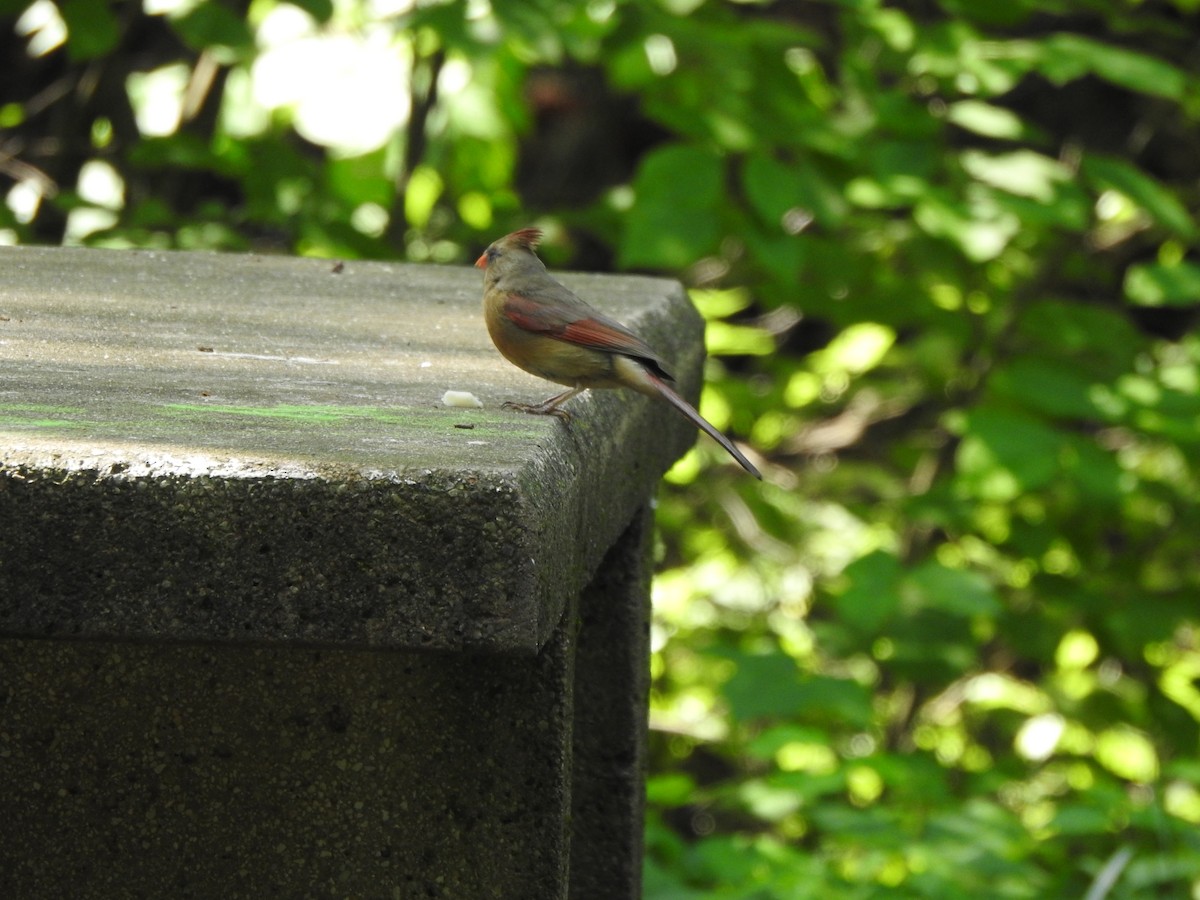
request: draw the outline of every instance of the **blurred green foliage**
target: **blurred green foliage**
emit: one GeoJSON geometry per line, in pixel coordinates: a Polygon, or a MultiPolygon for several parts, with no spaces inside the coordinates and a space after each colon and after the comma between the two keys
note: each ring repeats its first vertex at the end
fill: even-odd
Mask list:
{"type": "Polygon", "coordinates": [[[684,277],[711,326],[706,416],[749,439],[769,477],[759,486],[703,441],[673,472],[661,495],[645,894],[650,898],[955,897],[1200,897],[1200,342],[1193,327],[1200,298],[1200,79],[1196,74],[1197,0],[971,0],[786,2],[707,0],[482,0],[430,3],[330,0],[121,4],[0,0],[1,240],[224,249],[462,262],[497,235],[535,220],[548,229],[551,264],[661,271],[684,277]],[[293,40],[325,53],[345,40],[382,53],[391,82],[329,81],[324,109],[257,94],[293,40]],[[332,137],[321,119],[342,109],[384,136],[332,137]]]}

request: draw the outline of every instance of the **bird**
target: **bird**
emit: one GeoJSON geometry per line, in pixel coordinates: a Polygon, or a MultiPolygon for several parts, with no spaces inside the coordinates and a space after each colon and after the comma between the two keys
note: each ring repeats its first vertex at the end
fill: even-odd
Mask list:
{"type": "Polygon", "coordinates": [[[665,401],[721,445],[748,473],[761,480],[761,472],[734,444],[676,392],[672,375],[652,348],[624,325],[606,316],[552,277],[535,252],[542,237],[541,229],[529,227],[511,233],[491,243],[474,264],[484,272],[483,310],[488,332],[497,349],[509,362],[534,375],[569,388],[535,405],[505,402],[505,408],[571,420],[561,404],[589,389],[628,388],[647,396],[665,401]]]}

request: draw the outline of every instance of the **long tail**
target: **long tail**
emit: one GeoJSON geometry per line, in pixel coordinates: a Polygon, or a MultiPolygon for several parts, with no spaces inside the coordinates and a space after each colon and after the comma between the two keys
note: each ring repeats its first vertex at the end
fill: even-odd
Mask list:
{"type": "Polygon", "coordinates": [[[745,470],[756,478],[762,481],[762,476],[759,471],[728,438],[701,416],[695,409],[664,381],[642,367],[647,382],[652,385],[656,392],[687,418],[721,445],[745,470]]]}

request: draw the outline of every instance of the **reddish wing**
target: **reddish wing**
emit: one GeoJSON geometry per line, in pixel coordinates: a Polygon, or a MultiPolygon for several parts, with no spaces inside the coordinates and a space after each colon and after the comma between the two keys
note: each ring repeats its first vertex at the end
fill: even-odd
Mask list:
{"type": "Polygon", "coordinates": [[[508,293],[504,306],[504,315],[522,329],[588,348],[627,355],[658,363],[658,357],[642,340],[618,323],[586,307],[577,309],[559,304],[546,304],[517,293],[508,293]]]}
{"type": "Polygon", "coordinates": [[[647,344],[619,323],[602,315],[561,285],[556,285],[554,302],[546,303],[515,292],[507,293],[504,305],[504,315],[520,328],[578,346],[618,354],[639,360],[658,376],[672,383],[673,378],[657,355],[647,344]]]}

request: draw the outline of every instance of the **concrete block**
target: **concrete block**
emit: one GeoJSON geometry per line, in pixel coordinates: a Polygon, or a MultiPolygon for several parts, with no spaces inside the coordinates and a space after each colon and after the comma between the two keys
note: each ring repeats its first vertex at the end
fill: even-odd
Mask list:
{"type": "MultiPolygon", "coordinates": [[[[0,809],[9,837],[0,842],[0,896],[635,897],[639,884],[646,682],[648,500],[660,475],[695,437],[688,424],[634,394],[584,395],[570,424],[500,410],[503,399],[540,400],[555,389],[509,366],[490,345],[481,321],[479,272],[459,268],[176,253],[0,247],[0,711],[0,809]],[[445,407],[445,390],[473,391],[483,409],[445,407]]],[[[702,324],[677,284],[660,279],[567,275],[564,282],[645,334],[694,389],[702,357],[702,324]]]]}

